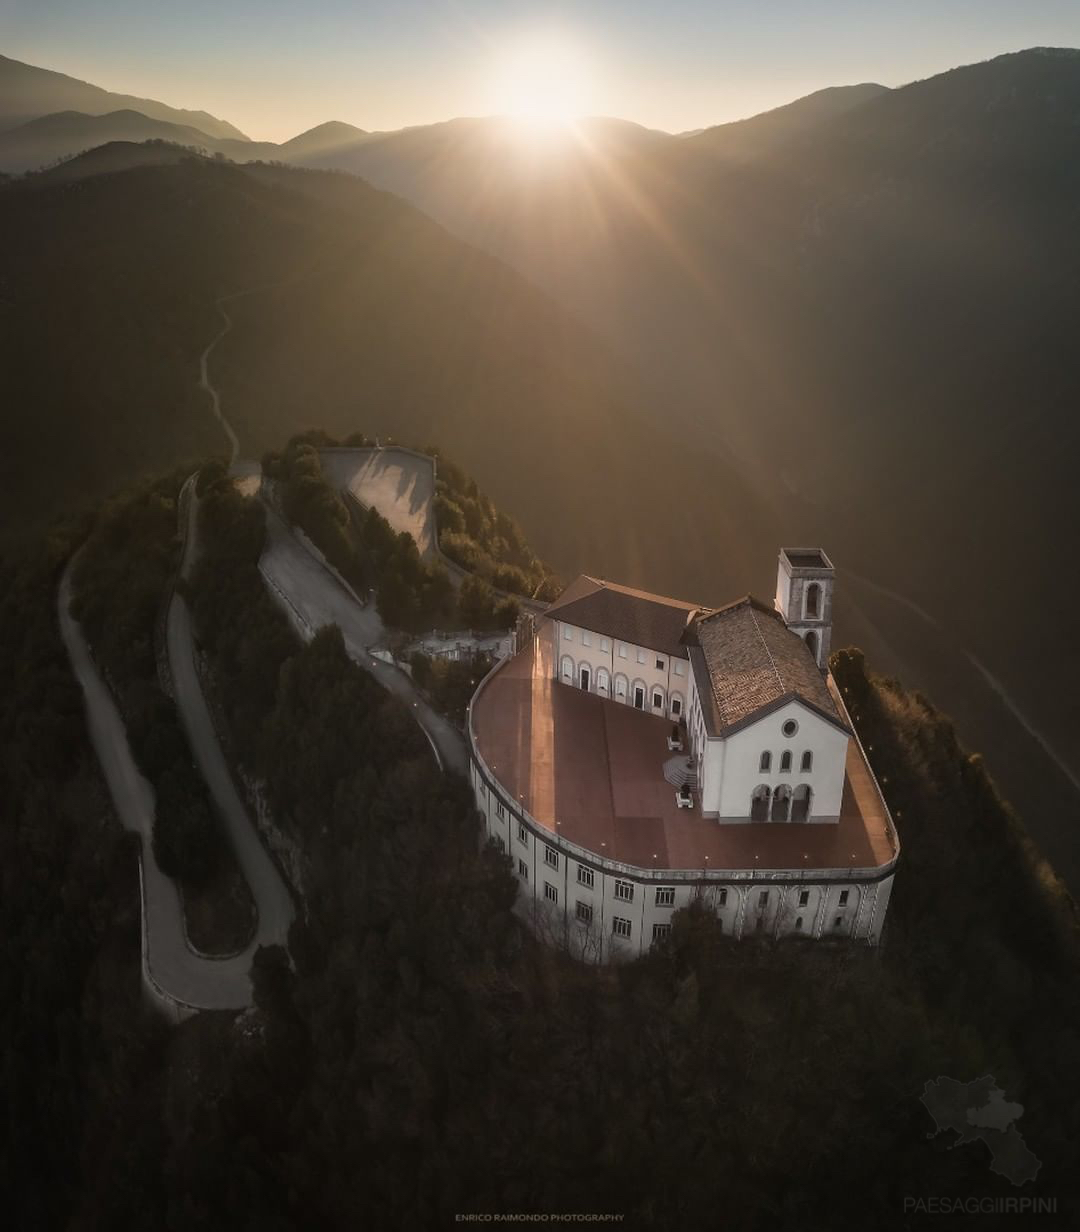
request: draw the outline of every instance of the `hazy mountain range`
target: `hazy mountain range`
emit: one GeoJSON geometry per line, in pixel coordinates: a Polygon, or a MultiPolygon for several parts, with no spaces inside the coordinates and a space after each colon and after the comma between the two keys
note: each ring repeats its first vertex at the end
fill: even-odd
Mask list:
{"type": "Polygon", "coordinates": [[[77,112],[92,116],[123,110],[135,110],[152,119],[194,128],[212,138],[234,138],[246,141],[245,135],[233,126],[203,111],[192,111],[174,108],[153,100],[113,93],[62,74],[0,56],[0,132],[44,116],[64,112],[77,112]]]}
{"type": "Polygon", "coordinates": [[[297,427],[357,428],[439,441],[524,522],[538,548],[568,571],[580,566],[709,603],[752,588],[767,595],[778,541],[822,541],[845,566],[840,629],[956,712],[971,743],[983,747],[1048,852],[1066,873],[1076,848],[1039,829],[1038,815],[1077,816],[1075,784],[1008,713],[969,653],[987,668],[1067,761],[1080,743],[1080,653],[1072,630],[1080,586],[1049,545],[1074,531],[1079,370],[1072,325],[1080,305],[1080,52],[1035,48],[891,90],[870,84],[826,90],[754,118],[675,137],[615,119],[589,119],[565,135],[530,141],[504,119],[463,119],[381,135],[331,122],[280,145],[251,142],[230,125],[0,59],[0,171],[21,172],[95,146],[99,149],[0,191],[0,352],[24,413],[9,428],[5,515],[89,499],[134,470],[221,446],[195,382],[199,354],[220,327],[214,299],[245,290],[213,363],[246,451],[254,453],[297,427]],[[178,145],[237,161],[288,162],[351,175],[191,159],[178,145]]]}

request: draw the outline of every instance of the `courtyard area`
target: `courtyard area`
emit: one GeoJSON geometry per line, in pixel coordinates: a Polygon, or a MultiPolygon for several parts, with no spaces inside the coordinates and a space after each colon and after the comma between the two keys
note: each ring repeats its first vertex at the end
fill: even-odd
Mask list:
{"type": "Polygon", "coordinates": [[[598,855],[646,869],[808,869],[876,869],[889,863],[894,856],[887,816],[869,770],[854,739],[849,744],[841,816],[838,823],[721,823],[701,815],[696,796],[693,809],[678,808],[673,785],[664,778],[664,765],[672,756],[667,745],[671,722],[553,680],[550,622],[543,621],[536,639],[494,673],[473,700],[472,723],[478,750],[491,772],[537,823],[598,855]]]}

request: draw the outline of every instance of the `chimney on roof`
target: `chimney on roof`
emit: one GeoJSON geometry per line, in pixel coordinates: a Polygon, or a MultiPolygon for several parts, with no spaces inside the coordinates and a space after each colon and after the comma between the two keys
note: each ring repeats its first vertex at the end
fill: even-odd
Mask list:
{"type": "Polygon", "coordinates": [[[836,569],[821,548],[782,548],[779,555],[775,605],[788,627],[805,641],[817,665],[822,671],[826,671],[831,645],[833,589],[836,569]]]}

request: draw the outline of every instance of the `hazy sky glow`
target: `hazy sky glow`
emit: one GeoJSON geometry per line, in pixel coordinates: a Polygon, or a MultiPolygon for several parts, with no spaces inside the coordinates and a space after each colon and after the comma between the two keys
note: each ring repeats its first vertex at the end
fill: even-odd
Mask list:
{"type": "Polygon", "coordinates": [[[256,138],[280,140],[331,118],[378,130],[501,111],[567,110],[618,116],[672,131],[701,127],[765,110],[821,87],[872,80],[895,86],[961,64],[1034,45],[1080,46],[1080,2],[1069,0],[599,0],[545,4],[520,0],[177,0],[167,4],[143,0],[0,0],[0,53],[120,91],[153,97],[172,105],[210,110],[256,138]],[[547,64],[551,65],[554,99],[546,97],[547,64]]]}

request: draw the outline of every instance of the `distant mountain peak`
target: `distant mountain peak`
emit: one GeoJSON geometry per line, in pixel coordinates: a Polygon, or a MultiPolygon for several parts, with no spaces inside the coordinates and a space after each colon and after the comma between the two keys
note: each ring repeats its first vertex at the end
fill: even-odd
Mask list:
{"type": "Polygon", "coordinates": [[[154,100],[112,92],[62,73],[32,65],[0,55],[0,130],[17,127],[42,116],[71,111],[95,117],[122,110],[131,110],[153,119],[197,129],[211,137],[247,141],[246,135],[232,125],[204,111],[176,108],[154,100]]]}
{"type": "Polygon", "coordinates": [[[332,120],[323,123],[301,133],[281,144],[280,148],[282,158],[293,159],[316,158],[330,154],[337,150],[347,148],[369,139],[371,134],[357,127],[342,121],[332,120]]]}
{"type": "Polygon", "coordinates": [[[367,135],[366,131],[346,122],[331,120],[319,124],[299,134],[283,144],[288,144],[318,135],[343,136],[363,136],[367,135]]]}

